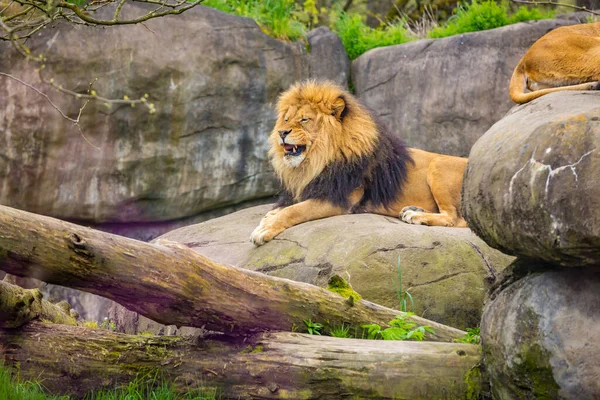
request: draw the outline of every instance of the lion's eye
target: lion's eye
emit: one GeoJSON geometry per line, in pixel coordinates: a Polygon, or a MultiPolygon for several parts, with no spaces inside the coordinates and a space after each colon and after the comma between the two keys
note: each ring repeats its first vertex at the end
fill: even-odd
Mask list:
{"type": "Polygon", "coordinates": [[[284,122],[288,122],[288,118],[286,118],[288,117],[284,118],[284,122]]]}
{"type": "Polygon", "coordinates": [[[305,123],[309,121],[311,119],[307,117],[303,117],[300,121],[300,123],[305,123]]]}

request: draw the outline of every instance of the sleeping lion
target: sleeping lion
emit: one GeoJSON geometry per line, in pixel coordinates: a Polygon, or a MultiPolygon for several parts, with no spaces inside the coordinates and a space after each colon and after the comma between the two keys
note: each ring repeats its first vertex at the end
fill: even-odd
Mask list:
{"type": "Polygon", "coordinates": [[[359,212],[366,212],[397,217],[408,223],[436,226],[466,227],[466,223],[460,214],[461,187],[467,159],[436,154],[416,149],[405,148],[401,140],[385,131],[376,121],[371,112],[352,95],[331,82],[306,81],[294,85],[280,96],[277,106],[278,117],[270,138],[270,156],[273,167],[282,184],[280,197],[274,209],[266,214],[251,235],[251,241],[258,246],[266,243],[286,229],[305,222],[337,215],[359,212]]]}
{"type": "Polygon", "coordinates": [[[520,61],[514,71],[510,82],[509,93],[512,100],[517,103],[522,104],[549,93],[565,90],[600,90],[600,22],[560,27],[543,36],[533,44],[520,61]],[[526,93],[525,88],[532,91],[526,93]]]}

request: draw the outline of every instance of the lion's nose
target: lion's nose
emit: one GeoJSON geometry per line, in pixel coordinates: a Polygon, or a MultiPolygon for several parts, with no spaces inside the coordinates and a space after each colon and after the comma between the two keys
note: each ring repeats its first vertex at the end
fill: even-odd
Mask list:
{"type": "Polygon", "coordinates": [[[289,130],[280,130],[278,131],[279,135],[282,139],[286,139],[285,138],[290,132],[291,134],[291,129],[289,130]]]}

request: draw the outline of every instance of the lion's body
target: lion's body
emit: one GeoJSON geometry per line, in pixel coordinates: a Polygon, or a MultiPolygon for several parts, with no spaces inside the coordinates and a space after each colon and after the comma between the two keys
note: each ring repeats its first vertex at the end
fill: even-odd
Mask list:
{"type": "Polygon", "coordinates": [[[600,90],[600,22],[594,23],[560,27],[546,34],[533,44],[520,61],[515,69],[510,83],[509,92],[512,100],[517,103],[522,104],[532,100],[548,93],[565,90],[600,90]],[[524,88],[528,88],[532,92],[526,93],[524,88]]]}
{"type": "Polygon", "coordinates": [[[465,227],[466,223],[459,214],[462,179],[467,159],[441,155],[419,150],[405,148],[400,139],[386,132],[376,122],[371,113],[350,94],[329,82],[306,82],[297,84],[281,95],[278,104],[278,119],[270,139],[270,158],[283,187],[277,207],[265,216],[252,235],[252,241],[259,245],[271,239],[285,229],[303,222],[353,212],[368,212],[399,217],[408,223],[430,225],[465,227]]]}

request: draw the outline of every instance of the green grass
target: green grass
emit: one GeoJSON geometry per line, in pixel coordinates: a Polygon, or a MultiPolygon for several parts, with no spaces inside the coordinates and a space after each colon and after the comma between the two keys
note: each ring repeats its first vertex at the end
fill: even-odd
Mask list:
{"type": "Polygon", "coordinates": [[[304,36],[307,30],[305,25],[293,17],[296,10],[296,4],[294,0],[204,0],[202,5],[214,8],[227,13],[251,18],[255,20],[264,32],[273,37],[283,40],[287,40],[294,41],[304,36]]]}
{"type": "Polygon", "coordinates": [[[352,15],[341,13],[334,25],[334,30],[340,38],[350,59],[354,59],[370,49],[387,46],[405,43],[413,39],[402,21],[393,24],[385,25],[376,29],[371,28],[364,23],[362,16],[357,14],[352,15]]]}
{"type": "Polygon", "coordinates": [[[488,0],[481,2],[475,1],[468,5],[461,5],[455,10],[455,14],[444,24],[433,29],[427,34],[431,38],[441,38],[469,32],[488,30],[524,21],[552,18],[554,15],[554,11],[543,12],[536,8],[529,8],[525,6],[521,6],[512,14],[508,3],[504,2],[500,4],[494,1],[488,0]]]}
{"type": "MultiPolygon", "coordinates": [[[[352,14],[341,12],[340,2],[334,2],[330,9],[317,9],[315,1],[307,0],[303,6],[293,0],[204,0],[202,4],[231,14],[253,18],[265,33],[278,39],[292,41],[303,38],[308,30],[314,27],[320,16],[326,16],[332,28],[339,36],[350,59],[354,59],[370,49],[400,44],[426,37],[433,38],[441,38],[464,33],[491,29],[523,21],[536,20],[555,17],[553,11],[544,12],[536,8],[523,6],[512,12],[508,2],[480,1],[459,5],[450,19],[440,27],[435,25],[425,33],[415,31],[405,19],[383,25],[374,29],[365,24],[365,15],[356,13],[352,14]]],[[[430,24],[420,24],[428,27],[430,24]]]]}
{"type": "MultiPolygon", "coordinates": [[[[194,389],[190,389],[186,394],[177,394],[174,389],[173,385],[157,378],[156,374],[148,376],[139,377],[135,379],[127,385],[123,387],[110,390],[102,390],[87,394],[83,400],[215,400],[220,398],[216,390],[194,389]]],[[[6,367],[0,366],[0,399],[5,400],[70,400],[69,396],[54,396],[46,394],[42,386],[43,383],[33,382],[19,382],[11,376],[10,370],[6,367]]]]}
{"type": "Polygon", "coordinates": [[[0,399],[7,400],[68,400],[68,397],[64,396],[60,397],[56,396],[50,396],[45,393],[40,383],[28,382],[16,383],[11,377],[10,369],[0,366],[0,399]]]}

